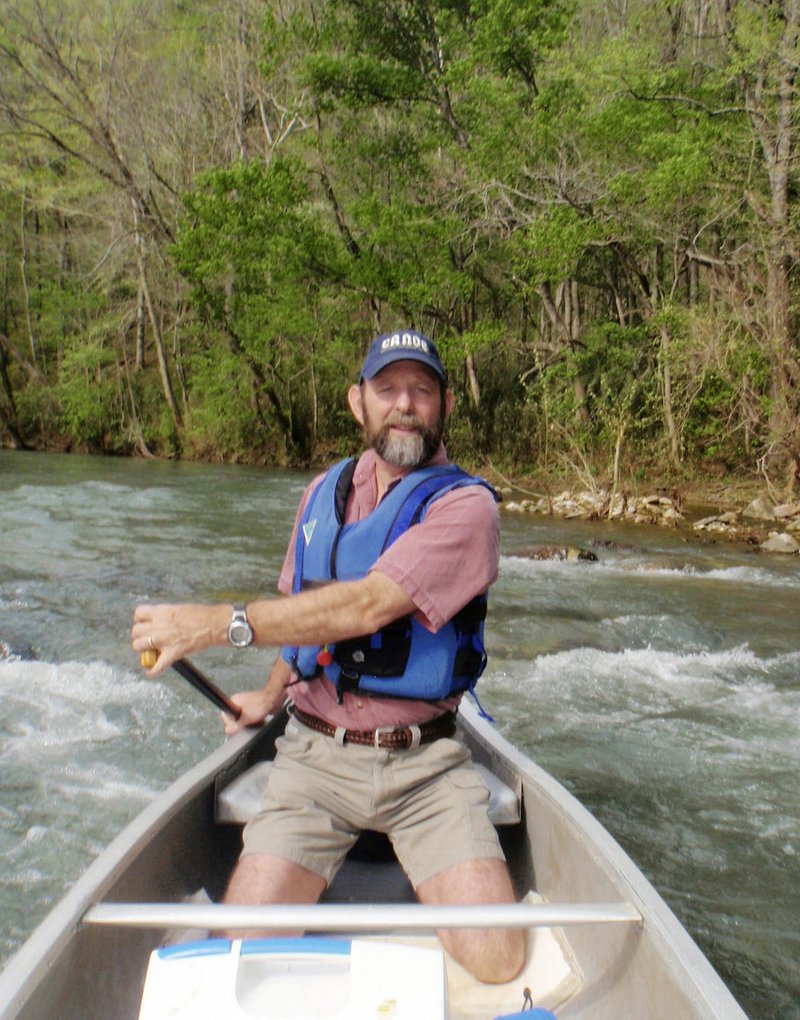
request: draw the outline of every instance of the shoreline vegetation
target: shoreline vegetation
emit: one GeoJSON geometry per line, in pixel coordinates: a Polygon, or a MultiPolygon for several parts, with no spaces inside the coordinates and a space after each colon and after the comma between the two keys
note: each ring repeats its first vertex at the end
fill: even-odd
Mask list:
{"type": "Polygon", "coordinates": [[[455,4],[441,0],[292,1],[144,0],[136,4],[39,2],[0,4],[0,271],[0,443],[16,447],[304,468],[341,457],[359,444],[341,395],[374,336],[414,327],[436,342],[457,399],[447,445],[455,461],[550,480],[542,495],[601,491],[613,500],[673,492],[682,508],[700,500],[730,512],[725,483],[747,479],[775,505],[790,504],[800,491],[800,222],[797,211],[800,123],[796,56],[800,28],[795,0],[600,4],[584,0],[497,0],[455,4]]]}

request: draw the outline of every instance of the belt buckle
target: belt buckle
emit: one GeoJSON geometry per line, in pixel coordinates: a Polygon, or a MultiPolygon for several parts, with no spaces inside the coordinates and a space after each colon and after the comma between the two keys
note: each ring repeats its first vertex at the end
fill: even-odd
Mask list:
{"type": "Polygon", "coordinates": [[[377,727],[374,732],[374,749],[392,749],[390,748],[385,748],[381,743],[381,734],[393,734],[397,732],[397,727],[385,726],[387,727],[377,727]]]}

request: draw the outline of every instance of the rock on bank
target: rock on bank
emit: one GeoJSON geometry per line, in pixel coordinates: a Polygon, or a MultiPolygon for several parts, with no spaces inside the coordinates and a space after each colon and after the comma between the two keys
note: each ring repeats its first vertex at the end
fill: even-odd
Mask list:
{"type": "MultiPolygon", "coordinates": [[[[508,499],[503,502],[504,511],[511,513],[536,513],[569,519],[626,521],[630,523],[674,527],[688,523],[678,496],[658,493],[642,497],[633,497],[623,493],[609,493],[603,490],[574,492],[566,490],[553,497],[540,496],[518,500],[508,499]]],[[[765,496],[760,496],[742,509],[732,509],[700,518],[690,524],[694,532],[749,543],[768,553],[800,554],[800,502],[777,504],[765,496]]],[[[507,495],[513,495],[513,490],[507,490],[507,495]]]]}

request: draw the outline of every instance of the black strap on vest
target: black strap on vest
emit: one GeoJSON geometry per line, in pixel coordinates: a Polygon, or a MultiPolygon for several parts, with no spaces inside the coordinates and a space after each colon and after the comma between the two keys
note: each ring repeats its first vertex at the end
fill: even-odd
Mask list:
{"type": "Polygon", "coordinates": [[[347,501],[357,463],[355,457],[344,467],[337,481],[334,494],[334,510],[337,523],[337,531],[331,546],[330,561],[330,575],[332,580],[336,580],[336,558],[339,541],[344,527],[344,520],[347,501]]]}
{"type": "Polygon", "coordinates": [[[334,498],[334,502],[335,514],[337,522],[340,526],[344,523],[344,517],[348,495],[350,490],[357,463],[357,459],[351,459],[349,463],[344,467],[337,481],[334,498]]]}

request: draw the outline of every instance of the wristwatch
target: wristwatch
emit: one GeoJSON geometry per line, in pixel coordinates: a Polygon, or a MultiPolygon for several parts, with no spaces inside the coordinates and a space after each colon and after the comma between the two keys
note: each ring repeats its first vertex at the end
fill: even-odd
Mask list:
{"type": "Polygon", "coordinates": [[[254,637],[254,633],[247,617],[246,608],[244,604],[235,604],[233,610],[231,621],[228,627],[227,634],[228,640],[233,647],[241,648],[249,646],[253,641],[254,637]]]}

